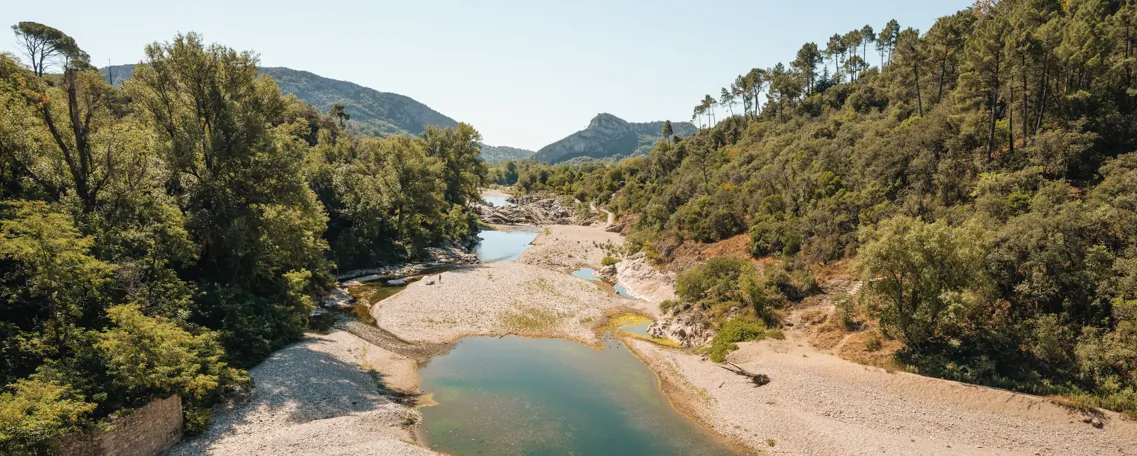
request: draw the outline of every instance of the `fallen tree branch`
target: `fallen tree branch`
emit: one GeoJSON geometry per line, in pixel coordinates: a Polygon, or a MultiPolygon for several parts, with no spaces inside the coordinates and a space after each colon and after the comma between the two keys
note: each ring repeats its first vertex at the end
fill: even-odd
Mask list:
{"type": "Polygon", "coordinates": [[[720,364],[718,366],[733,373],[746,377],[756,386],[762,386],[767,384],[770,382],[770,378],[764,374],[759,374],[750,372],[733,363],[727,362],[728,366],[720,364]]]}

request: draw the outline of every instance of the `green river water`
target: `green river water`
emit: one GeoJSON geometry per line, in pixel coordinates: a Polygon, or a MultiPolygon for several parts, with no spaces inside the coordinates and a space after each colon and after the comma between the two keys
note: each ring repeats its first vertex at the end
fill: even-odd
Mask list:
{"type": "Polygon", "coordinates": [[[618,340],[608,339],[600,350],[562,339],[535,339],[511,337],[475,337],[462,340],[449,354],[431,360],[420,372],[422,388],[438,404],[422,408],[424,443],[431,449],[457,455],[741,455],[674,409],[660,388],[655,375],[618,340]]]}
{"type": "MultiPolygon", "coordinates": [[[[661,390],[656,376],[617,339],[606,337],[600,350],[563,339],[535,339],[510,336],[506,337],[472,337],[461,340],[449,353],[432,359],[420,369],[421,390],[433,400],[420,409],[424,418],[420,432],[424,445],[450,455],[706,455],[710,456],[743,454],[675,410],[661,390]]],[[[518,257],[536,236],[535,232],[483,231],[477,253],[482,261],[512,261],[518,257]]],[[[573,275],[595,281],[592,270],[580,270],[573,275]]],[[[643,333],[647,323],[622,329],[634,333],[643,333]]]]}

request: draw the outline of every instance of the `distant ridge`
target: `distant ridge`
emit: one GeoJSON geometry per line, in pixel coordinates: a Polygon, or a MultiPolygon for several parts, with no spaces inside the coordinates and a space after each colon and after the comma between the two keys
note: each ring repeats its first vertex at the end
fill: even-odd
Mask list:
{"type": "MultiPolygon", "coordinates": [[[[648,154],[656,142],[663,138],[662,131],[664,121],[641,123],[629,123],[611,114],[601,113],[592,119],[586,128],[558,141],[548,145],[539,150],[534,157],[538,161],[553,163],[563,162],[577,158],[622,158],[648,154]]],[[[675,135],[686,137],[697,131],[696,127],[688,122],[672,122],[672,128],[675,135]]]]}
{"type": "MultiPolygon", "coordinates": [[[[326,112],[336,103],[342,103],[347,113],[351,115],[351,126],[361,133],[379,136],[404,133],[416,135],[424,131],[427,125],[437,125],[441,127],[455,127],[458,122],[409,97],[394,93],[382,92],[353,83],[323,77],[310,72],[281,67],[261,67],[260,73],[275,78],[283,93],[292,93],[299,99],[312,105],[322,112],[326,112]]],[[[100,70],[116,85],[133,76],[135,65],[115,65],[100,70]]]]}

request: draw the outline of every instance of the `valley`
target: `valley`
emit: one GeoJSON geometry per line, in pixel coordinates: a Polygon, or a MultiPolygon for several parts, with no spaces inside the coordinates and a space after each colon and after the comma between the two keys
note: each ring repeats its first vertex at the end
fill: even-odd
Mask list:
{"type": "MultiPolygon", "coordinates": [[[[60,0],[58,24],[16,21],[11,44],[0,44],[0,454],[16,456],[161,456],[294,454],[991,455],[1137,455],[1137,77],[1137,2],[1018,0],[876,4],[785,4],[781,27],[724,27],[724,18],[768,16],[769,10],[747,3],[687,5],[683,11],[643,4],[365,4],[307,9],[302,21],[270,1],[198,6],[158,2],[140,23],[129,4],[80,5],[60,0]],[[262,61],[288,62],[414,95],[425,101],[262,61]],[[200,31],[153,33],[195,26],[257,50],[210,42],[200,31]],[[253,11],[283,13],[272,25],[248,19],[253,11]]],[[[28,19],[43,16],[42,6],[23,3],[4,8],[28,19]]]]}

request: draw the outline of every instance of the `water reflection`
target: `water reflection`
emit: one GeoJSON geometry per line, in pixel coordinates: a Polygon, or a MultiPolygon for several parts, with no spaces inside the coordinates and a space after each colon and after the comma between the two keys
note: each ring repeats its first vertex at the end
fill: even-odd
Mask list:
{"type": "Polygon", "coordinates": [[[495,207],[505,207],[514,206],[515,204],[508,201],[509,196],[497,196],[483,195],[482,197],[485,202],[495,207]]]}
{"type": "Polygon", "coordinates": [[[484,262],[515,261],[525,250],[531,246],[531,242],[536,238],[538,233],[531,231],[483,231],[477,234],[480,241],[475,250],[477,257],[484,262]]]}

